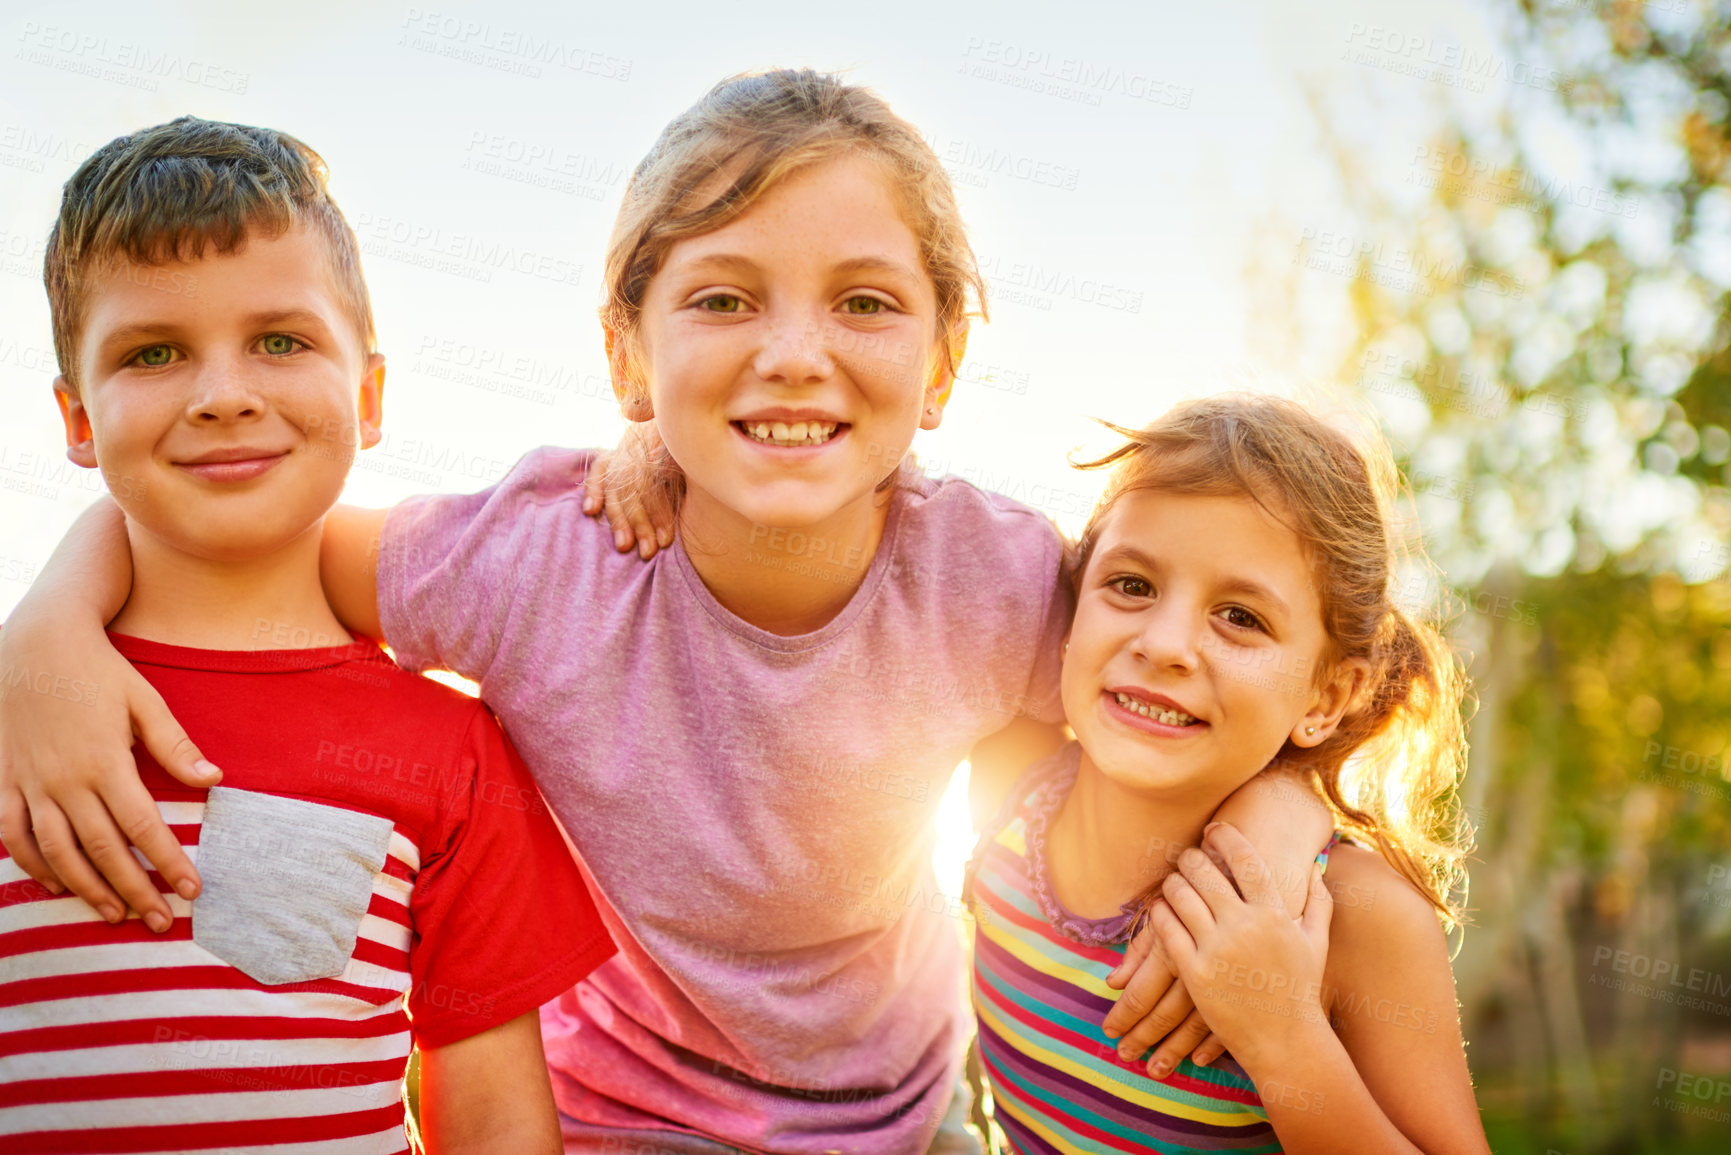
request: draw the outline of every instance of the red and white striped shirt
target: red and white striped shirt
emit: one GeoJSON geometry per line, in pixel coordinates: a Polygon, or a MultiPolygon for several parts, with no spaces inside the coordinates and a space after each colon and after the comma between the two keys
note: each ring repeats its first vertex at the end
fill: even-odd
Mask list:
{"type": "Polygon", "coordinates": [[[223,768],[230,798],[261,803],[263,815],[228,821],[224,845],[238,849],[238,874],[214,879],[199,858],[208,794],[175,784],[138,748],[141,769],[164,817],[205,877],[205,894],[189,905],[153,875],[177,917],[169,933],[154,935],[136,915],[112,927],[75,896],[57,897],[26,877],[9,855],[0,858],[0,1149],[11,1152],[267,1151],[271,1154],[406,1152],[401,1083],[411,1046],[441,1046],[509,1021],[568,988],[614,951],[569,854],[516,755],[484,706],[398,669],[370,646],[250,653],[191,650],[114,636],[118,646],[158,688],[206,756],[223,768]],[[326,831],[350,818],[372,827],[378,841],[371,860],[326,831]],[[207,950],[208,934],[225,893],[237,897],[227,925],[238,933],[207,950]],[[301,967],[314,977],[267,983],[241,967],[301,967]],[[272,808],[286,806],[312,825],[276,822],[272,808]],[[297,902],[318,925],[295,921],[297,902]],[[317,947],[303,965],[292,948],[317,947]]]}

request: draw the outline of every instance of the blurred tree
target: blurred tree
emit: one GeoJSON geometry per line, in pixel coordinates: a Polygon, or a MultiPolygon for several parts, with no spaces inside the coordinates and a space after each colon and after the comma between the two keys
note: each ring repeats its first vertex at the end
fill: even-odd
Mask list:
{"type": "Polygon", "coordinates": [[[1343,285],[1353,334],[1340,374],[1373,403],[1404,460],[1413,510],[1450,590],[1431,590],[1417,573],[1403,592],[1416,603],[1447,598],[1479,693],[1463,806],[1478,828],[1470,906],[1474,909],[1456,970],[1476,1072],[1507,1071],[1526,1133],[1572,1151],[1682,1150],[1693,1134],[1723,1145],[1731,1127],[1668,1097],[1663,1071],[1731,1072],[1731,960],[1721,867],[1731,860],[1731,489],[1731,3],[1726,0],[1582,1],[1506,7],[1500,56],[1456,68],[1489,76],[1489,101],[1453,100],[1397,185],[1369,168],[1375,152],[1341,134],[1354,119],[1324,90],[1313,99],[1352,214],[1341,230],[1305,229],[1290,266],[1253,269],[1260,291],[1283,293],[1289,340],[1301,346],[1318,285],[1343,285]],[[1687,1007],[1617,987],[1617,960],[1639,957],[1706,971],[1706,1007],[1687,1007]]]}

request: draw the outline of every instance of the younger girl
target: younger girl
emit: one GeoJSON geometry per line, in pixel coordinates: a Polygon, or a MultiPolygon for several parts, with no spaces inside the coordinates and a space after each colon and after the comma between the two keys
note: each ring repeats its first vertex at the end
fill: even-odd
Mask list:
{"type": "MultiPolygon", "coordinates": [[[[1060,536],[1041,514],[955,480],[931,481],[899,467],[918,430],[939,425],[981,280],[941,164],[921,136],[872,93],[808,71],[727,80],[670,124],[631,178],[608,249],[603,320],[614,383],[627,417],[653,419],[686,480],[677,544],[644,563],[618,556],[606,526],[583,515],[589,453],[538,449],[482,494],[415,498],[391,511],[336,510],[323,527],[325,594],[347,628],[387,640],[406,667],[450,669],[478,682],[574,843],[619,954],[543,1013],[543,1035],[569,1148],[906,1154],[968,1140],[945,1120],[967,1035],[957,922],[931,871],[933,814],[956,765],[1021,732],[1048,754],[1059,717],[1057,651],[1070,615],[1060,536]]],[[[134,733],[188,785],[210,785],[195,747],[101,632],[125,599],[130,572],[117,513],[99,507],[78,527],[0,637],[0,665],[60,671],[104,688],[95,708],[14,693],[0,716],[0,831],[22,865],[42,871],[29,829],[68,884],[112,911],[186,915],[197,880],[139,783],[125,751],[134,733]],[[130,838],[161,868],[162,883],[145,877],[126,846],[130,838]]],[[[1289,816],[1303,803],[1251,801],[1239,818],[1274,859],[1306,864],[1321,841],[1289,816]]]]}
{"type": "Polygon", "coordinates": [[[1078,740],[1027,773],[970,866],[969,896],[977,921],[972,990],[996,1118],[1014,1152],[1484,1152],[1441,926],[1460,852],[1444,812],[1462,753],[1459,667],[1438,634],[1390,602],[1389,461],[1359,453],[1347,438],[1290,401],[1230,396],[1183,404],[1100,462],[1116,468],[1079,544],[1076,613],[1063,650],[1062,701],[1078,740]],[[1113,996],[1105,985],[1139,916],[1150,919],[1212,1030],[1231,1055],[1203,1068],[1187,1060],[1160,1081],[1121,1059],[1091,1029],[1113,996]],[[1264,861],[1232,825],[1208,822],[1219,801],[1273,762],[1317,775],[1351,842],[1334,847],[1326,892],[1318,879],[1301,925],[1285,916],[1264,861]]]}

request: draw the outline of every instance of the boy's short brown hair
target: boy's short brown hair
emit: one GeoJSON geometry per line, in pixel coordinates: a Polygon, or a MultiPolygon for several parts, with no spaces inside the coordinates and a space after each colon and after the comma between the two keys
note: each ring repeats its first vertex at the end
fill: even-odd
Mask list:
{"type": "Polygon", "coordinates": [[[327,240],[332,281],[369,353],[375,350],[376,334],[356,237],[328,192],[326,164],[316,152],[295,138],[272,129],[184,117],[112,140],[87,158],[65,185],[59,216],[47,243],[44,276],[50,303],[55,348],[62,374],[72,389],[78,389],[77,346],[82,333],[85,273],[121,257],[142,266],[198,258],[212,245],[217,253],[235,252],[253,232],[273,238],[304,222],[327,240]]]}

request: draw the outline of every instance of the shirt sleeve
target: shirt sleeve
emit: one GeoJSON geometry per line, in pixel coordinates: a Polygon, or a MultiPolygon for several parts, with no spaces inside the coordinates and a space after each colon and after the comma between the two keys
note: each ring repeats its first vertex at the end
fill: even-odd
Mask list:
{"type": "Polygon", "coordinates": [[[409,904],[416,935],[410,957],[411,985],[407,1007],[418,1046],[445,1046],[514,1019],[570,988],[616,951],[567,845],[520,758],[490,712],[478,703],[461,751],[459,769],[471,784],[467,795],[450,801],[444,841],[421,865],[409,904]]]}
{"type": "Polygon", "coordinates": [[[538,556],[534,543],[541,493],[558,480],[544,476],[555,464],[568,465],[574,454],[559,458],[542,449],[524,456],[496,486],[470,495],[424,495],[403,501],[389,513],[381,533],[378,579],[379,612],[384,636],[399,664],[408,670],[448,669],[477,682],[486,679],[506,628],[519,586],[538,556]]]}

